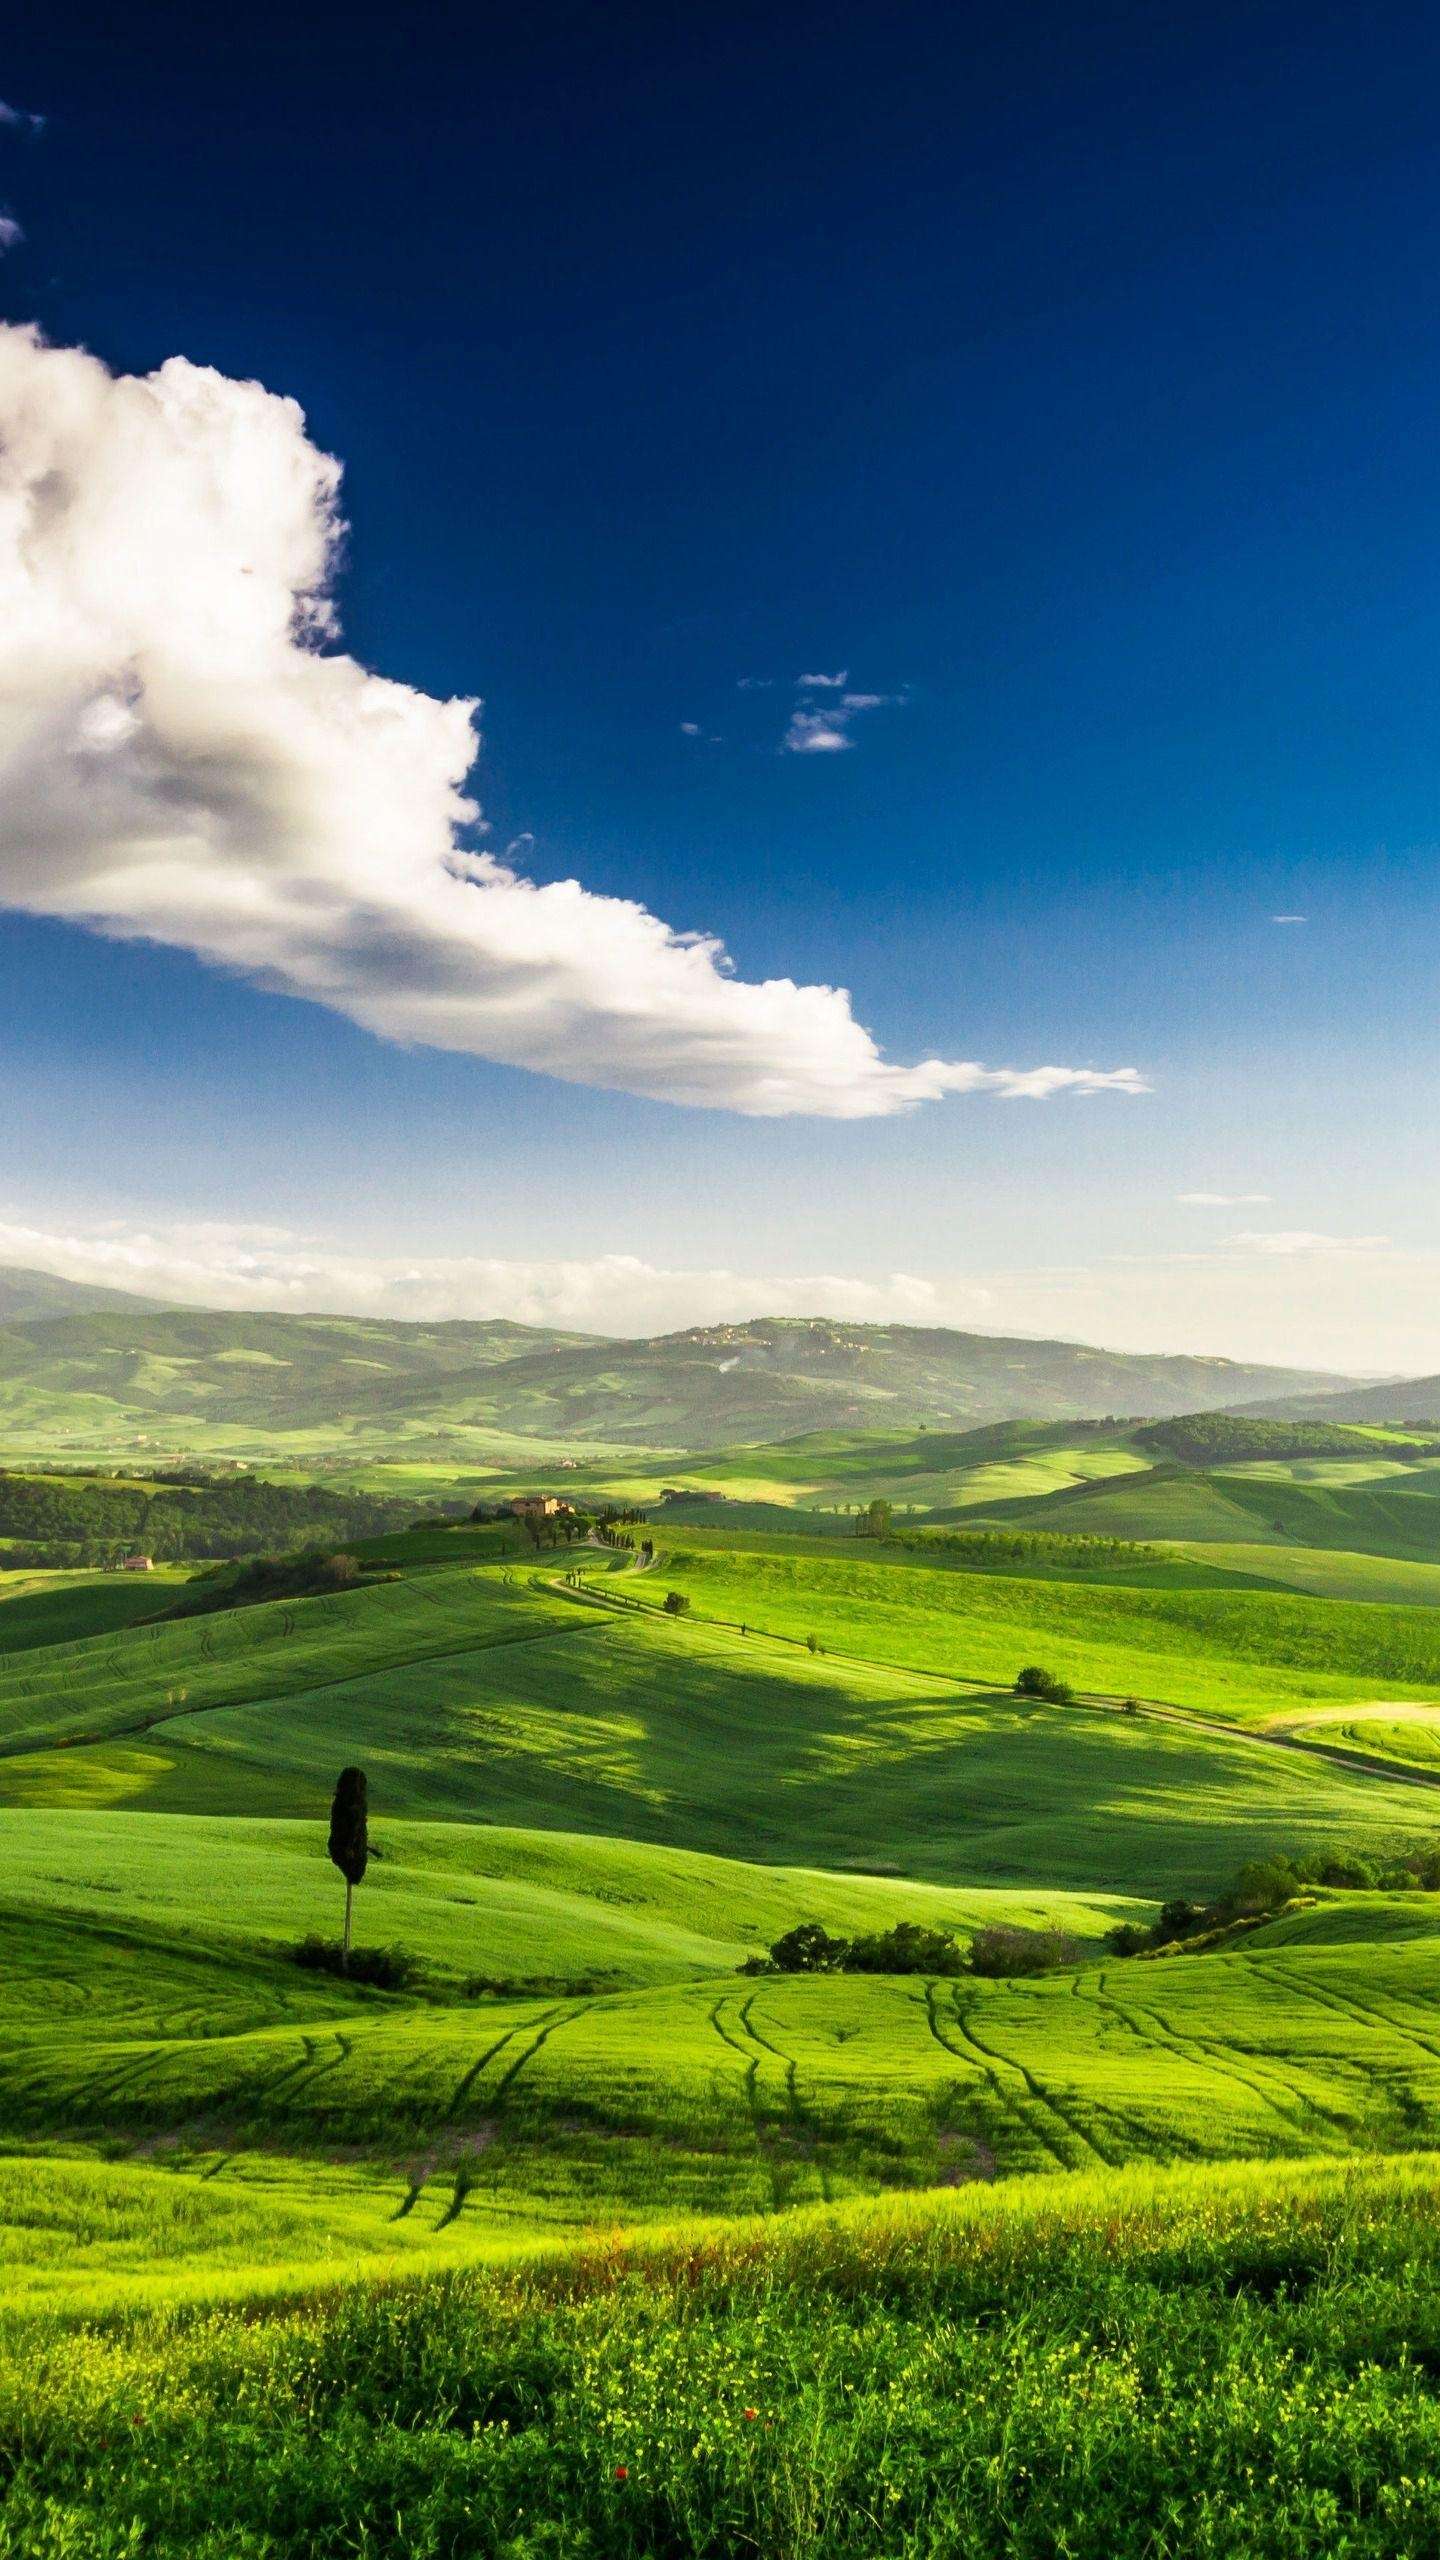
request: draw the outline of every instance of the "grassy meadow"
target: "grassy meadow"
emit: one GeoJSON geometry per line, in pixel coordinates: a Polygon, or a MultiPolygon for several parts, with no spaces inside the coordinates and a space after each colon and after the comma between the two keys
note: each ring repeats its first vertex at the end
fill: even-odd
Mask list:
{"type": "MultiPolygon", "coordinates": [[[[0,2547],[12,2560],[142,2551],[164,2560],[303,2552],[315,2559],[440,2560],[480,2550],[512,2560],[635,2560],[662,2553],[925,2560],[937,2552],[1083,2560],[1230,2560],[1344,2552],[1353,2560],[1426,2560],[1440,2534],[1440,2411],[1433,2386],[1438,2170],[1424,2154],[1404,2163],[1046,2175],[998,2189],[739,2222],[723,2238],[674,2233],[501,2262],[483,2271],[374,2269],[353,2287],[202,2314],[180,2299],[75,2333],[73,2310],[32,2319],[0,2339],[0,2422],[9,2455],[0,2547]]],[[[83,2173],[52,2177],[47,2205],[81,2224],[96,2251],[187,2246],[222,2260],[248,2237],[236,2200],[145,2207],[127,2170],[91,2202],[83,2173]]],[[[250,2237],[258,2250],[274,2228],[304,2252],[303,2217],[276,2213],[250,2237]]]]}

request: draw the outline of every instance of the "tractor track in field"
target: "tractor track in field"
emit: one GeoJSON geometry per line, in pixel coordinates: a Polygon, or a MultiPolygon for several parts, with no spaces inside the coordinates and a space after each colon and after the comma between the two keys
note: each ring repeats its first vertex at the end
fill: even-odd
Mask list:
{"type": "MultiPolygon", "coordinates": [[[[1200,2056],[1189,2055],[1156,2024],[1149,2028],[1105,1987],[1106,1977],[1102,1974],[1084,1993],[1104,2015],[1115,2020],[1143,2051],[1164,2051],[1224,2082],[1234,2081],[1234,2074],[1200,2056]]],[[[1172,2132],[1168,2138],[1169,2147],[1161,2143],[1133,2117],[1128,2118],[1140,2147],[1161,2164],[1177,2150],[1199,2162],[1211,2157],[1193,2137],[1172,2132]]],[[[1078,1978],[1073,1987],[1078,1995],[1081,1988],[1078,1978]]]]}
{"type": "Polygon", "coordinates": [[[468,2068],[456,2085],[442,2121],[449,2121],[455,2117],[470,2090],[489,2064],[522,2030],[517,2026],[504,2031],[498,2038],[494,2039],[468,2068]]]}
{"type": "Polygon", "coordinates": [[[299,2060],[286,2066],[277,2077],[264,2085],[261,2099],[269,2107],[283,2090],[288,2105],[301,2088],[307,2088],[337,2069],[345,2058],[343,2051],[333,2050],[327,2055],[322,2052],[322,2037],[302,2031],[301,2040],[304,2050],[299,2060]]]}
{"type": "Polygon", "coordinates": [[[979,2058],[978,2050],[966,2050],[964,2046],[953,2042],[945,2034],[940,2022],[939,1992],[940,1976],[926,1980],[923,2003],[928,2032],[942,2050],[965,2065],[969,2071],[994,2086],[996,2074],[979,2058]]]}
{"type": "Polygon", "coordinates": [[[1283,2074],[1251,2052],[1247,2058],[1248,2067],[1240,2062],[1236,2045],[1192,2034],[1160,2019],[1143,2000],[1135,2003],[1140,2018],[1148,2022],[1152,2041],[1171,2050],[1180,2059],[1188,2060],[1244,2087],[1283,2122],[1307,2140],[1314,2138],[1309,2119],[1322,2118],[1348,2145],[1353,2139],[1353,2127],[1345,2118],[1317,2100],[1303,2096],[1283,2074]],[[1276,2095],[1276,2083],[1284,2095],[1276,2095]]]}
{"type": "Polygon", "coordinates": [[[594,2000],[583,2000],[565,2010],[562,2006],[545,2014],[530,2045],[511,2062],[500,2076],[490,2094],[492,2102],[499,2100],[535,2058],[557,2029],[573,2023],[597,2004],[594,2000]]]}
{"type": "MultiPolygon", "coordinates": [[[[1117,2167],[1125,2165],[1125,2155],[1108,2150],[1093,2130],[1087,2130],[1077,2119],[1074,2113],[1047,2090],[1026,2065],[1010,2057],[1001,2057],[1012,2062],[1013,2066],[1021,2075],[1032,2098],[1058,2119],[1085,2151],[1092,2154],[1106,2166],[1117,2167]]],[[[1011,1983],[1011,1992],[1023,1998],[1028,1994],[1023,1986],[1011,1983]]],[[[958,2009],[958,1986],[955,1996],[958,2009]]]]}
{"type": "Polygon", "coordinates": [[[742,2003],[739,2013],[744,2030],[762,2050],[775,2059],[782,2069],[786,2107],[794,2132],[809,2148],[820,2176],[824,2200],[830,2201],[828,2176],[817,2156],[820,2137],[818,2124],[801,2100],[798,2079],[798,2061],[763,2035],[754,2023],[752,2014],[755,1995],[751,1995],[742,2003]]]}
{"type": "Polygon", "coordinates": [[[532,2041],[504,2070],[487,2096],[491,2102],[499,2098],[547,2041],[557,2024],[571,2022],[595,2003],[586,2000],[571,2008],[567,2017],[562,2018],[563,2002],[507,2030],[491,2042],[464,2073],[454,2090],[442,2121],[449,2122],[457,2116],[467,2096],[493,2060],[519,2037],[531,2033],[532,2041]]]}
{"type": "Polygon", "coordinates": [[[779,2183],[765,2150],[764,2129],[759,2088],[760,2055],[758,2051],[748,2051],[724,2023],[721,2013],[728,1995],[721,1994],[708,2014],[710,2024],[723,2044],[741,2063],[742,2101],[749,2117],[752,2134],[771,2181],[772,2205],[778,2209],[780,2202],[779,2183]]]}
{"type": "Polygon", "coordinates": [[[783,2082],[783,2102],[791,2136],[808,2156],[818,2178],[823,2202],[833,2201],[832,2183],[822,2155],[822,2137],[819,2124],[803,2103],[799,2090],[798,2061],[769,2039],[753,2022],[754,1993],[739,2002],[736,2013],[740,2028],[755,2050],[749,2053],[720,2017],[726,1994],[718,1997],[708,2019],[720,2039],[744,2062],[744,2095],[756,2143],[771,2183],[773,2206],[779,2211],[787,2204],[781,2163],[772,2155],[769,2123],[773,2123],[775,2110],[770,2108],[768,2124],[759,2075],[765,2058],[778,2065],[783,2082]]]}
{"type": "Polygon", "coordinates": [[[437,2233],[447,2228],[457,2220],[464,2208],[473,2180],[473,2171],[468,2164],[463,2163],[456,2167],[450,2201],[436,2222],[435,2229],[437,2233]]]}
{"type": "Polygon", "coordinates": [[[760,2047],[783,2065],[790,2059],[782,2049],[769,2041],[753,2023],[753,2010],[756,1995],[750,1994],[741,2002],[738,2013],[741,2025],[745,2033],[760,2047]]]}
{"type": "Polygon", "coordinates": [[[1440,2044],[1413,2028],[1401,2025],[1398,2019],[1353,1995],[1334,1990],[1329,1984],[1322,1990],[1307,1979],[1302,1985],[1293,1980],[1278,1955],[1265,1960],[1251,1957],[1251,1966],[1259,1978],[1284,1991],[1288,1999],[1294,2000],[1297,1996],[1314,2001],[1348,2017],[1369,2032],[1378,2027],[1408,2043],[1434,2061],[1440,2062],[1440,2044]]]}
{"type": "Polygon", "coordinates": [[[85,2085],[84,2102],[87,2111],[98,2101],[110,2102],[122,2090],[130,2090],[136,2082],[142,2081],[154,2067],[160,2056],[153,2046],[149,2046],[103,2074],[91,2078],[85,2085]]]}
{"type": "Polygon", "coordinates": [[[709,2012],[709,2022],[722,2042],[748,2064],[751,2058],[743,2044],[739,2042],[723,2022],[721,2013],[727,1998],[734,1998],[733,1994],[723,1994],[716,2000],[714,2008],[709,2012]]]}
{"type": "Polygon", "coordinates": [[[967,2012],[961,2006],[958,1986],[951,1986],[951,2011],[963,2040],[972,2048],[995,2097],[1017,2127],[1037,2141],[1061,2169],[1070,2170],[1073,2166],[1043,2118],[1052,2114],[1088,2153],[1093,2148],[1070,2126],[1059,2109],[1052,2106],[1030,2074],[1014,2060],[985,2045],[970,2024],[967,2012]],[[1001,2077],[1002,2071],[1013,2073],[1032,2103],[1042,2111],[1042,2120],[1033,2123],[1021,2103],[1018,2091],[1001,2077]]]}

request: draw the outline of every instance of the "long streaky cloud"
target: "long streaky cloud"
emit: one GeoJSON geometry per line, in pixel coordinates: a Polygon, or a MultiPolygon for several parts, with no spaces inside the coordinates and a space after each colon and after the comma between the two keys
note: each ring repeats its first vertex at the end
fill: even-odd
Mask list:
{"type": "Polygon", "coordinates": [[[984,1320],[991,1302],[985,1288],[958,1280],[937,1283],[908,1273],[759,1276],[721,1268],[676,1268],[618,1251],[568,1259],[507,1259],[475,1255],[371,1257],[274,1225],[197,1218],[149,1227],[121,1223],[62,1230],[0,1216],[0,1265],[16,1264],[69,1279],[226,1311],[267,1310],[420,1320],[508,1318],[516,1321],[626,1335],[782,1314],[918,1324],[984,1320]]]}
{"type": "Polygon", "coordinates": [[[376,1034],[656,1099],[762,1116],[881,1117],[951,1093],[1142,1092],[1135,1068],[1000,1068],[932,1058],[908,1067],[886,1060],[838,987],[740,979],[714,936],[676,930],[633,901],[591,893],[573,879],[540,885],[469,839],[478,815],[466,787],[477,749],[475,702],[438,699],[370,672],[340,648],[330,583],[340,534],[339,466],[309,443],[297,404],[174,357],[146,379],[118,377],[86,352],[51,347],[31,328],[0,327],[0,904],[123,938],[167,944],[348,1017],[376,1034]]]}

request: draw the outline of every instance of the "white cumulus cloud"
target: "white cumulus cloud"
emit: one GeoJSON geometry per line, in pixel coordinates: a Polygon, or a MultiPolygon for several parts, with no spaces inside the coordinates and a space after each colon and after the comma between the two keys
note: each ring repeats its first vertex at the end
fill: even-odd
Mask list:
{"type": "Polygon", "coordinates": [[[437,699],[368,671],[342,650],[329,586],[339,534],[339,466],[309,443],[297,404],[175,357],[144,379],[115,376],[86,352],[50,347],[31,329],[0,327],[0,903],[116,936],[166,943],[343,1014],[381,1037],[472,1054],[584,1084],[756,1115],[882,1116],[954,1092],[1143,1091],[1138,1071],[1061,1067],[1015,1071],[933,1058],[908,1067],[885,1060],[841,988],[739,979],[713,936],[676,930],[633,901],[590,893],[575,879],[540,885],[466,837],[477,815],[466,786],[476,752],[475,702],[437,699]]]}

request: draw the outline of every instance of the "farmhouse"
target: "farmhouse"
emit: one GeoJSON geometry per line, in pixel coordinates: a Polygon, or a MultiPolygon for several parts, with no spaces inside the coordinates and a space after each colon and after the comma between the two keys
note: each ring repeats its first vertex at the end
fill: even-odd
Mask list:
{"type": "Polygon", "coordinates": [[[561,1513],[569,1513],[574,1507],[567,1501],[551,1494],[537,1493],[514,1498],[507,1507],[515,1518],[540,1517],[551,1517],[561,1513]]]}

